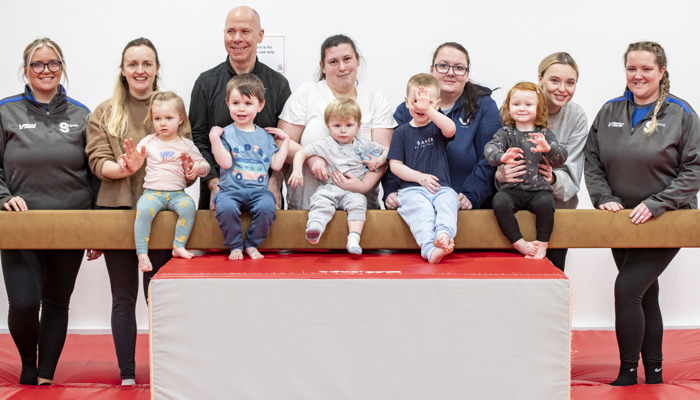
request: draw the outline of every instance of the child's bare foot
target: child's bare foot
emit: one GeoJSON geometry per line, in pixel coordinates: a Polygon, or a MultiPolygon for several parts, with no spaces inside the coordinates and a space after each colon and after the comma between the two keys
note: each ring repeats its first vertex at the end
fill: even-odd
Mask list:
{"type": "Polygon", "coordinates": [[[434,240],[433,244],[434,246],[443,250],[447,250],[450,245],[451,242],[453,247],[454,246],[454,242],[453,240],[451,241],[448,234],[445,232],[440,232],[434,240]]]}
{"type": "Polygon", "coordinates": [[[230,260],[242,260],[243,258],[243,254],[241,249],[236,249],[232,250],[228,258],[230,260]]]}
{"type": "Polygon", "coordinates": [[[181,258],[190,259],[194,257],[194,254],[190,252],[184,248],[174,248],[172,251],[172,256],[181,258]]]}
{"type": "Polygon", "coordinates": [[[152,265],[150,260],[147,254],[139,254],[138,257],[139,267],[142,272],[152,271],[152,265]]]}
{"type": "Polygon", "coordinates": [[[438,247],[435,248],[430,255],[429,259],[429,263],[434,264],[440,263],[443,258],[453,252],[454,248],[454,244],[452,240],[452,244],[445,249],[438,247]]]}
{"type": "Polygon", "coordinates": [[[534,243],[538,245],[536,253],[532,256],[532,259],[543,259],[546,257],[546,253],[548,246],[548,242],[535,241],[534,243]]]}
{"type": "Polygon", "coordinates": [[[513,244],[516,249],[527,258],[532,258],[536,254],[539,243],[538,241],[532,242],[528,242],[521,238],[513,244]]]}
{"type": "Polygon", "coordinates": [[[263,259],[264,257],[258,250],[257,248],[253,247],[247,247],[245,250],[247,255],[252,259],[263,259]]]}

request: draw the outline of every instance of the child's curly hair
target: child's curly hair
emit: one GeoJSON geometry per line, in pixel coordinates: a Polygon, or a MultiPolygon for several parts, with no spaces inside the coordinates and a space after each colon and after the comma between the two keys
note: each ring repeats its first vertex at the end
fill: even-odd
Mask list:
{"type": "Polygon", "coordinates": [[[540,86],[531,82],[519,82],[509,92],[503,104],[500,109],[500,116],[504,126],[510,126],[515,125],[515,121],[511,117],[509,111],[511,97],[514,92],[518,90],[535,92],[537,95],[537,114],[534,124],[536,127],[543,128],[548,128],[547,124],[548,110],[545,96],[540,86]]]}

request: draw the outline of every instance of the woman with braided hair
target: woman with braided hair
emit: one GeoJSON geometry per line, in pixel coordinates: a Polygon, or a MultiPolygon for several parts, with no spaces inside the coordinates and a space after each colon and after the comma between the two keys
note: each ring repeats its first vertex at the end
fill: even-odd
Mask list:
{"type": "MultiPolygon", "coordinates": [[[[585,180],[593,205],[599,209],[614,212],[632,208],[629,216],[632,223],[640,225],[670,209],[697,208],[696,194],[700,188],[700,120],[689,104],[669,93],[670,85],[665,52],[659,44],[652,42],[631,43],[624,55],[627,85],[624,95],[609,101],[600,110],[591,127],[585,149],[585,180]]],[[[615,327],[621,363],[619,375],[610,385],[623,386],[636,384],[638,364],[641,352],[647,384],[662,383],[662,349],[663,323],[658,300],[659,290],[658,278],[678,252],[677,248],[636,248],[632,249],[611,249],[618,271],[615,286],[615,327]]]]}

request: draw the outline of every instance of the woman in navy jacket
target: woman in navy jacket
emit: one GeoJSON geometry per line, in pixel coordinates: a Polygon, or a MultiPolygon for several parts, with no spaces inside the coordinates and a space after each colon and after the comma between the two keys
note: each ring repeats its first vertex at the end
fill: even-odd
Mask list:
{"type": "MultiPolygon", "coordinates": [[[[490,95],[492,91],[469,81],[470,58],[467,51],[460,43],[448,42],[439,46],[435,51],[430,68],[430,73],[437,78],[441,85],[440,110],[455,122],[457,130],[453,140],[448,144],[448,163],[450,170],[450,180],[460,199],[460,209],[469,209],[490,208],[490,199],[493,192],[495,167],[490,166],[483,156],[484,145],[492,139],[494,133],[502,126],[497,105],[490,95]]],[[[399,187],[399,180],[388,172],[383,180],[384,200],[387,209],[396,209],[399,205],[396,197],[399,187]]],[[[399,105],[394,114],[394,118],[399,125],[411,122],[411,116],[404,102],[399,105]]]]}

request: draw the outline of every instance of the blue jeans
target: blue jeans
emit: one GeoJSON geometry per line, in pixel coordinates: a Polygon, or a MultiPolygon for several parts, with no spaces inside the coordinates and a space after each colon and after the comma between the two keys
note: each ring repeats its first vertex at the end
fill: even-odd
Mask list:
{"type": "Polygon", "coordinates": [[[260,246],[269,233],[269,229],[276,217],[276,202],[273,194],[267,188],[252,188],[250,189],[222,190],[215,194],[213,201],[216,206],[216,217],[224,238],[224,245],[231,250],[244,248],[240,215],[244,212],[248,212],[252,217],[251,225],[246,233],[245,242],[245,248],[252,247],[256,248],[260,246]]]}

